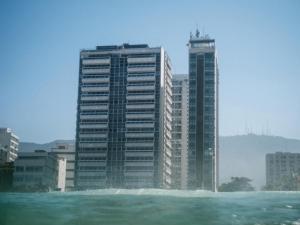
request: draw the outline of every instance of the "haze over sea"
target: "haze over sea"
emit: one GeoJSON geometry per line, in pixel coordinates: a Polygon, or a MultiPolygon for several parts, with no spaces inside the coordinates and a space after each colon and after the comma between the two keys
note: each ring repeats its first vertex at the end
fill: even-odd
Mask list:
{"type": "Polygon", "coordinates": [[[102,190],[58,193],[60,192],[41,193],[0,193],[0,224],[3,225],[65,225],[72,224],[79,225],[83,224],[90,225],[96,224],[115,225],[115,224],[130,225],[136,224],[141,225],[155,224],[162,225],[172,224],[177,225],[192,225],[196,224],[207,225],[280,225],[284,224],[289,225],[300,225],[300,192],[253,192],[245,193],[241,192],[231,193],[215,193],[203,191],[187,191],[152,189],[135,189],[131,190],[119,189],[106,189],[102,190]]]}

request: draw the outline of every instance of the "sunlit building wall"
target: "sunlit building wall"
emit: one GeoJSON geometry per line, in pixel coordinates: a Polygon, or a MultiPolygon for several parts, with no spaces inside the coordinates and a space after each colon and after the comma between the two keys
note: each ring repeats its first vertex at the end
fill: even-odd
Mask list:
{"type": "Polygon", "coordinates": [[[19,137],[14,134],[10,128],[0,128],[0,144],[2,147],[2,151],[4,151],[0,154],[2,155],[1,160],[5,162],[12,162],[17,158],[19,145],[19,137]]]}
{"type": "Polygon", "coordinates": [[[65,158],[66,160],[66,166],[65,185],[65,189],[68,191],[74,190],[74,186],[75,162],[75,148],[74,144],[62,143],[57,143],[55,147],[50,150],[59,157],[61,158],[65,158]]]}

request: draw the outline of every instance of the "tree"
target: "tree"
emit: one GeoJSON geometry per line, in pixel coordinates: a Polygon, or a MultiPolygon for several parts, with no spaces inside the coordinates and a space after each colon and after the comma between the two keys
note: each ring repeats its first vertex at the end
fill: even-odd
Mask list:
{"type": "Polygon", "coordinates": [[[246,177],[231,177],[231,181],[227,183],[224,183],[220,185],[218,190],[221,192],[228,192],[245,191],[253,191],[255,190],[253,186],[250,183],[252,180],[246,177]]]}

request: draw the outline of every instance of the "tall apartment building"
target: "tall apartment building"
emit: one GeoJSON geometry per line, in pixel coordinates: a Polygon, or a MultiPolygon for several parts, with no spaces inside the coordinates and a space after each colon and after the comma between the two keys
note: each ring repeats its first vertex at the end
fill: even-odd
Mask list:
{"type": "Polygon", "coordinates": [[[15,170],[13,176],[13,187],[22,189],[37,190],[43,189],[44,190],[56,190],[65,191],[66,160],[64,158],[60,158],[53,153],[49,153],[43,150],[37,150],[34,152],[20,152],[18,158],[14,161],[15,170]]]}
{"type": "Polygon", "coordinates": [[[172,145],[173,149],[172,156],[172,188],[179,189],[187,189],[188,162],[188,106],[189,84],[188,80],[187,75],[173,75],[172,84],[172,89],[173,93],[172,98],[173,102],[172,107],[172,145]]]}
{"type": "Polygon", "coordinates": [[[195,36],[191,35],[188,45],[189,53],[189,153],[188,186],[192,189],[202,189],[216,191],[218,183],[218,99],[218,68],[215,44],[215,41],[207,36],[199,36],[199,32],[197,31],[195,36]]]}
{"type": "Polygon", "coordinates": [[[80,54],[79,81],[77,116],[76,145],[76,161],[75,180],[77,189],[86,189],[112,187],[140,188],[147,187],[171,187],[171,160],[172,154],[171,147],[172,80],[170,61],[164,49],[160,47],[151,48],[147,45],[134,45],[124,44],[120,46],[98,46],[92,50],[82,50],[80,54]]]}
{"type": "Polygon", "coordinates": [[[15,135],[10,128],[0,128],[0,145],[2,145],[1,155],[2,155],[1,160],[7,162],[12,162],[17,158],[18,152],[19,140],[18,136],[15,135]],[[3,158],[5,157],[6,159],[3,158]]]}
{"type": "Polygon", "coordinates": [[[62,143],[58,143],[55,147],[51,149],[54,154],[61,158],[65,158],[66,160],[66,167],[65,186],[66,190],[69,191],[74,190],[74,186],[75,162],[75,146],[72,144],[62,143]]]}
{"type": "Polygon", "coordinates": [[[266,154],[266,185],[271,187],[280,184],[280,183],[284,177],[293,177],[297,179],[296,177],[300,178],[300,153],[278,152],[270,154],[266,154]]]}

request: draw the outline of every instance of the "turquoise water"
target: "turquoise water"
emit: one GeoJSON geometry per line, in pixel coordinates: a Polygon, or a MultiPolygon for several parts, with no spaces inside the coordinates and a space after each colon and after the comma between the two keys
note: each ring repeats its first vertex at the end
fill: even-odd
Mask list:
{"type": "Polygon", "coordinates": [[[167,224],[182,225],[281,225],[300,225],[300,192],[272,192],[234,193],[213,193],[201,191],[176,191],[149,189],[125,190],[107,189],[103,190],[62,193],[0,193],[0,225],[58,225],[62,224],[66,225],[70,224],[79,225],[120,225],[163,225],[167,224]]]}

